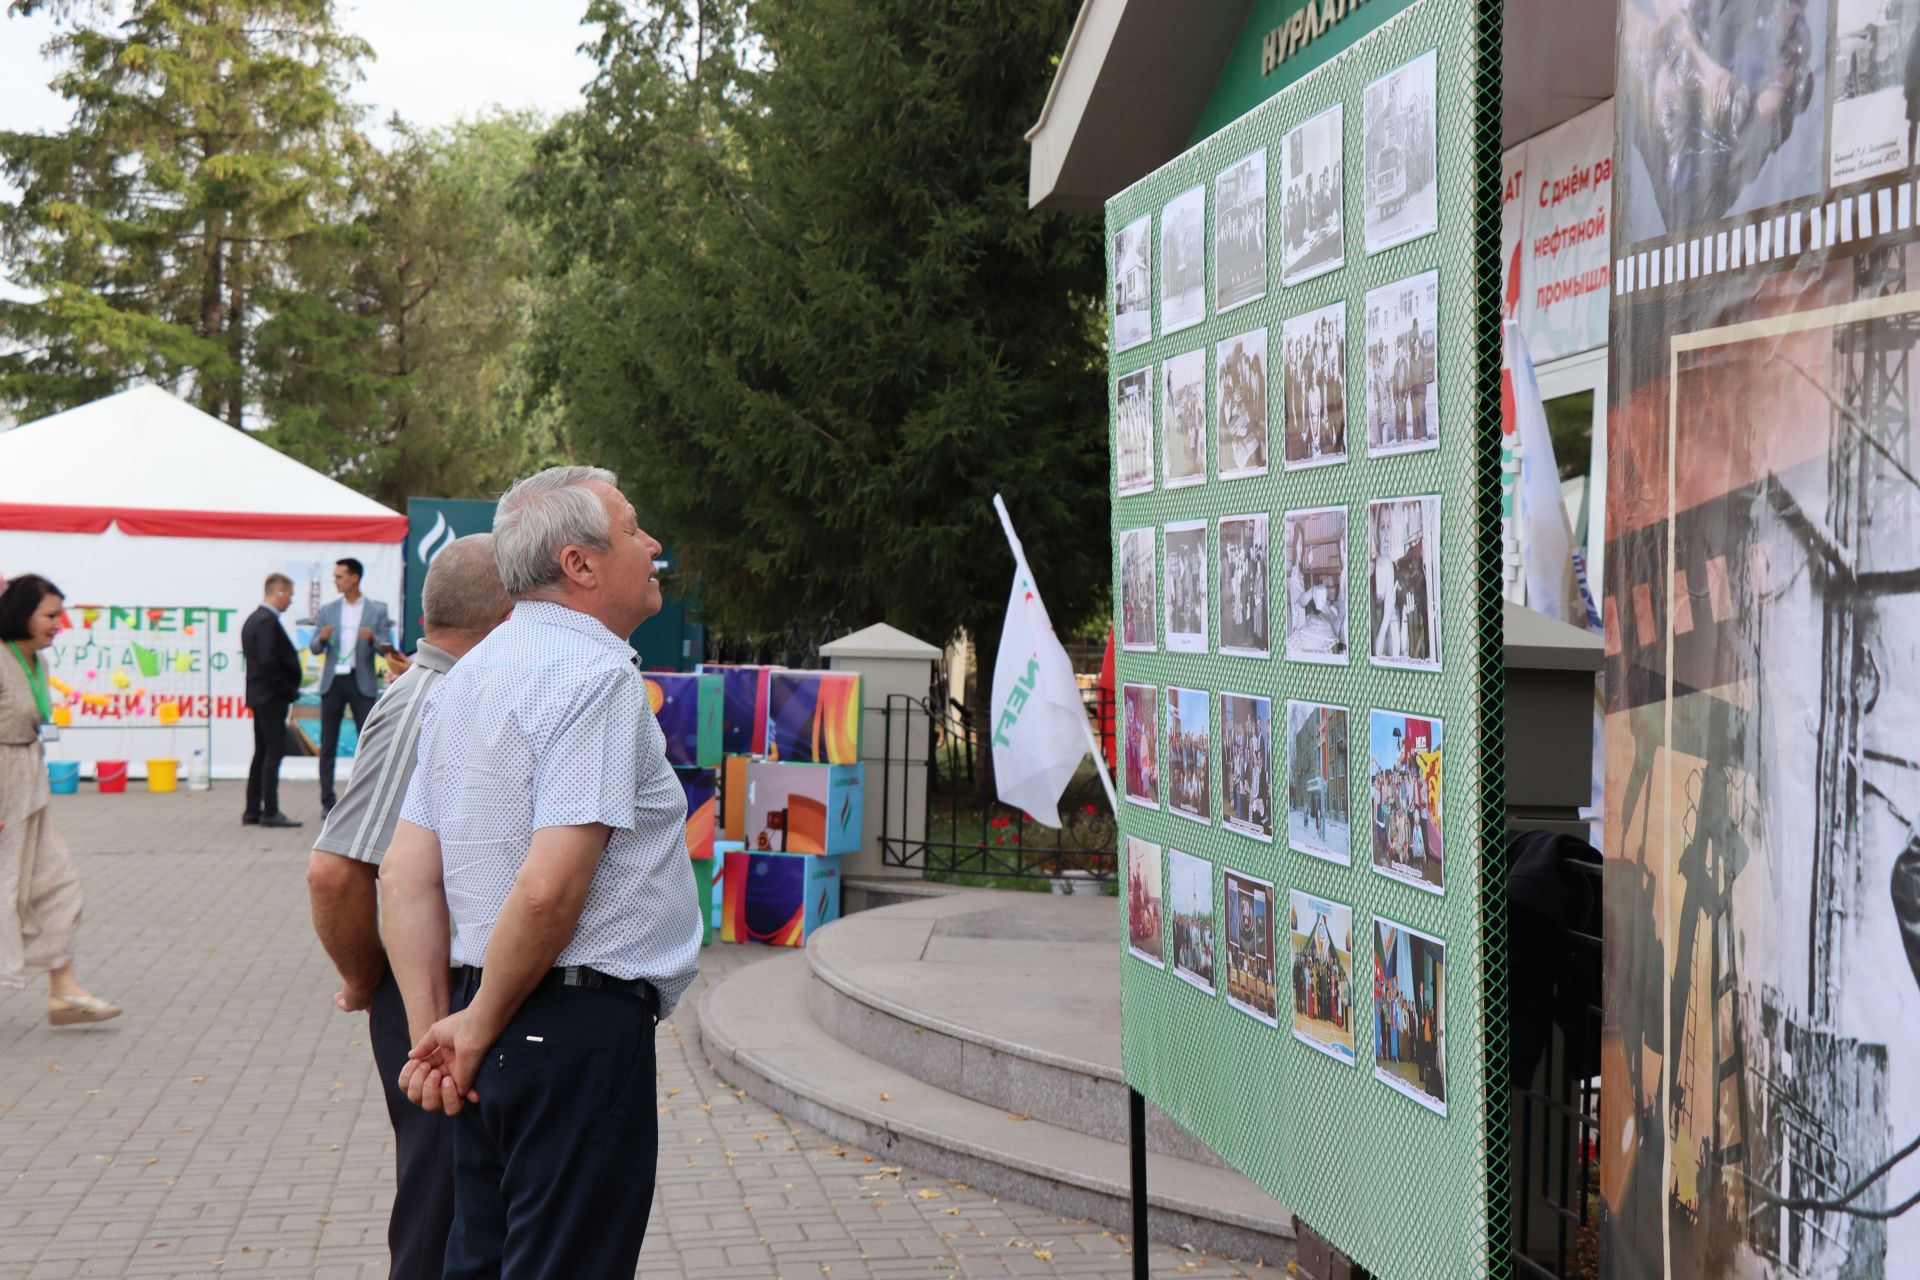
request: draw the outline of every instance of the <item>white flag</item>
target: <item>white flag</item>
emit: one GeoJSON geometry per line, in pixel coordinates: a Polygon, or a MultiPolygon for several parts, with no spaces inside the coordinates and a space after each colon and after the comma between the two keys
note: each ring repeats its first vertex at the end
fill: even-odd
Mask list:
{"type": "Polygon", "coordinates": [[[1568,526],[1553,445],[1537,381],[1524,336],[1516,322],[1509,320],[1504,325],[1505,360],[1512,390],[1520,469],[1515,505],[1525,584],[1525,607],[1575,626],[1585,626],[1588,618],[1576,580],[1572,540],[1568,526]]]}
{"type": "Polygon", "coordinates": [[[1002,499],[996,493],[993,501],[1014,554],[1015,572],[993,678],[990,709],[992,752],[999,800],[1019,808],[1048,827],[1061,827],[1057,803],[1090,746],[1091,735],[1082,698],[1069,660],[1041,600],[1002,499]]]}

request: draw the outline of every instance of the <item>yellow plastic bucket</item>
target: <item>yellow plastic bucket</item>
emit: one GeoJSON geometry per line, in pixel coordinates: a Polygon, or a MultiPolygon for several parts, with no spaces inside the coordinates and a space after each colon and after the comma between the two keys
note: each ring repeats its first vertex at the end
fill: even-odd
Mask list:
{"type": "Polygon", "coordinates": [[[148,771],[147,785],[150,792],[157,793],[172,793],[177,789],[179,760],[170,758],[164,759],[148,759],[146,763],[148,771]]]}

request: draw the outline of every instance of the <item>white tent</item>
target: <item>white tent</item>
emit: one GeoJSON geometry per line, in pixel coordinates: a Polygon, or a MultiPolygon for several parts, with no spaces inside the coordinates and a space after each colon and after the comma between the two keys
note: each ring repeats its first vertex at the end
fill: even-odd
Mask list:
{"type": "Polygon", "coordinates": [[[54,672],[72,691],[72,722],[53,751],[57,758],[130,760],[137,776],[149,757],[187,757],[195,748],[207,749],[214,777],[245,777],[252,746],[239,641],[241,624],[261,599],[265,576],[277,570],[295,580],[295,599],[285,619],[298,641],[321,602],[335,595],[330,578],[335,560],[350,556],[364,563],[363,591],[399,617],[406,517],[285,456],[151,384],[0,433],[0,574],[42,573],[65,591],[69,625],[48,654],[54,672]]]}

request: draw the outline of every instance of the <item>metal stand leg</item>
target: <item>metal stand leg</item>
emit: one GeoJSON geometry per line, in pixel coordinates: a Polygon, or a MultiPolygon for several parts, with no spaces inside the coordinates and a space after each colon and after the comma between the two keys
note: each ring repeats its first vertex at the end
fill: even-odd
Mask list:
{"type": "Polygon", "coordinates": [[[1129,1135],[1132,1213],[1132,1273],[1135,1280],[1148,1280],[1148,1222],[1145,1100],[1139,1092],[1129,1088],[1129,1135]]]}

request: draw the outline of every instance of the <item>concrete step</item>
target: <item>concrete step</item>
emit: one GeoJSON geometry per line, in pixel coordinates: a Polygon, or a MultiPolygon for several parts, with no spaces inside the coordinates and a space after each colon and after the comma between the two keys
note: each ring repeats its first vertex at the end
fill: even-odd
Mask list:
{"type": "MultiPolygon", "coordinates": [[[[1095,1220],[1123,1232],[1130,1226],[1127,1146],[966,1098],[868,1057],[833,1038],[808,1012],[808,988],[814,980],[805,954],[794,954],[741,969],[703,992],[699,1010],[704,1049],[721,1078],[790,1116],[899,1162],[1067,1216],[1095,1220]]],[[[1154,1240],[1282,1267],[1294,1257],[1292,1215],[1237,1172],[1164,1155],[1148,1155],[1149,1228],[1154,1240]]]]}

